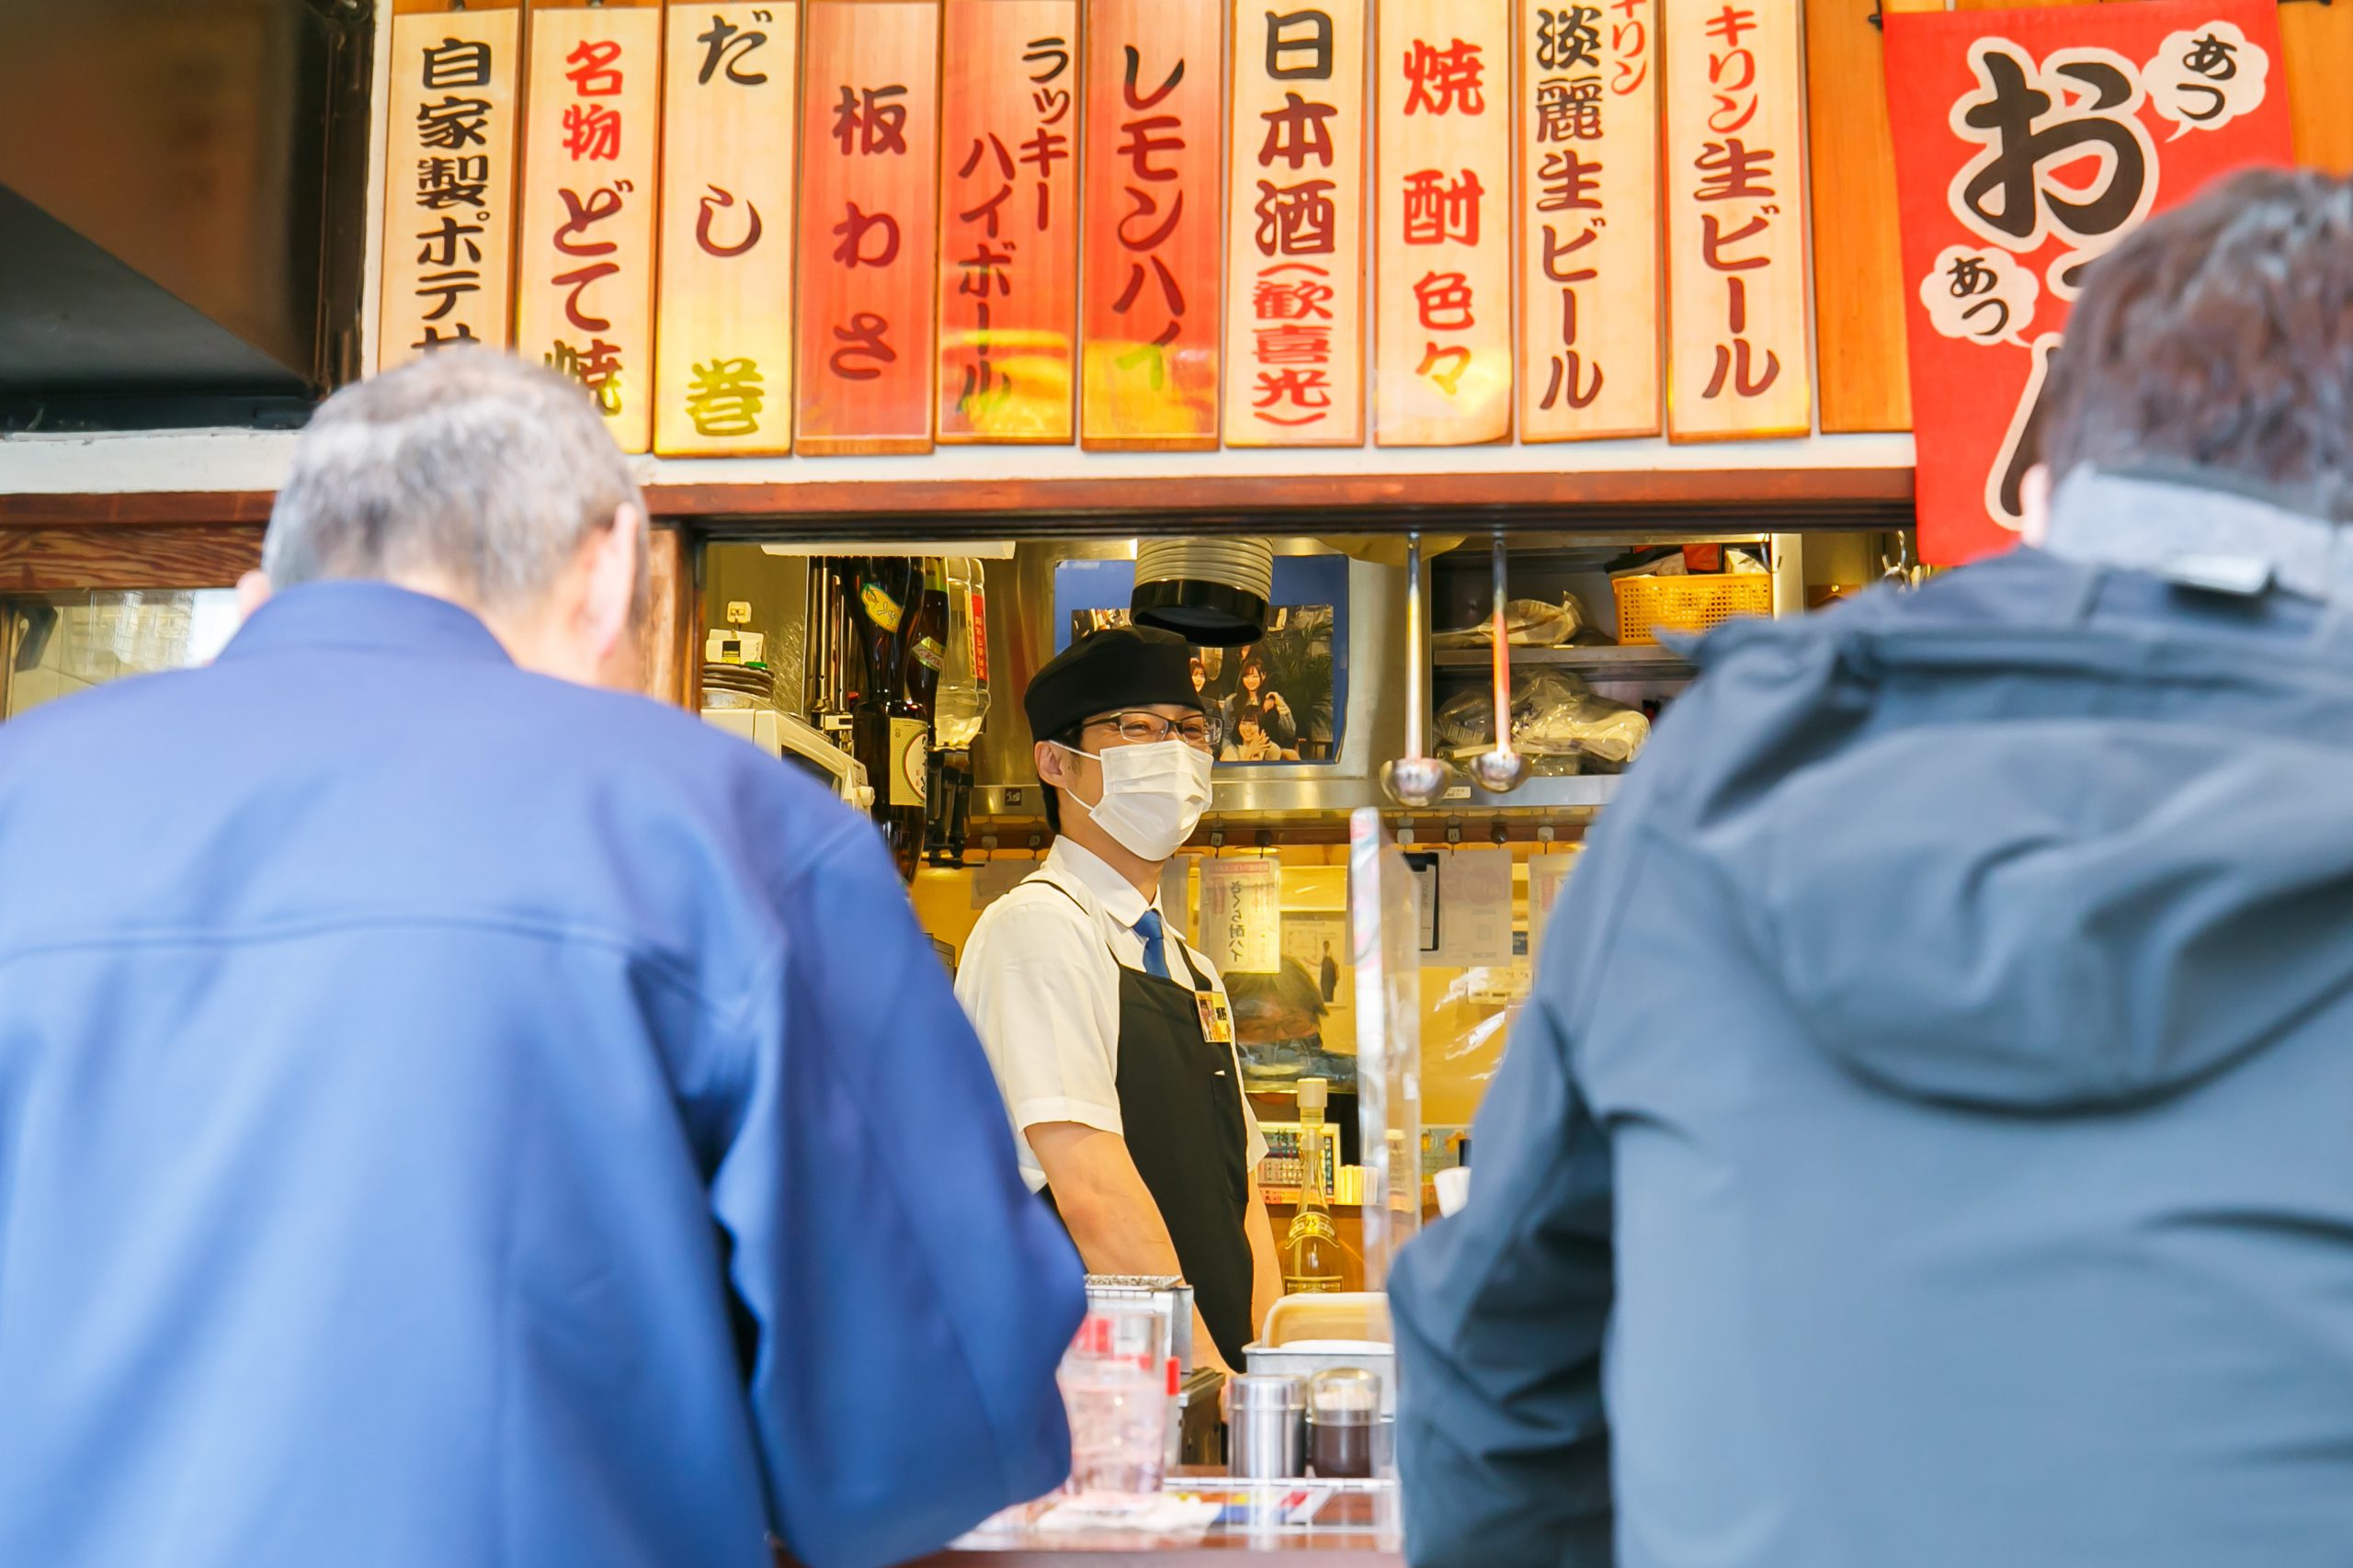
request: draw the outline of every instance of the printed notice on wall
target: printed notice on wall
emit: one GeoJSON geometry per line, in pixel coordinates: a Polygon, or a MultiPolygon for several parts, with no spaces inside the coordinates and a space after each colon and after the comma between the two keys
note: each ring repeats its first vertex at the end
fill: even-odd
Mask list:
{"type": "Polygon", "coordinates": [[[1200,862],[1199,948],[1222,973],[1277,973],[1281,962],[1280,863],[1272,858],[1207,858],[1200,862]]]}
{"type": "Polygon", "coordinates": [[[1458,849],[1446,856],[1440,866],[1440,902],[1443,913],[1436,960],[1440,966],[1461,968],[1507,965],[1512,961],[1512,857],[1506,848],[1458,849]]]}
{"type": "Polygon", "coordinates": [[[1531,971],[1541,965],[1544,940],[1552,910],[1567,875],[1578,858],[1577,853],[1557,853],[1534,856],[1529,862],[1528,955],[1531,971]]]}

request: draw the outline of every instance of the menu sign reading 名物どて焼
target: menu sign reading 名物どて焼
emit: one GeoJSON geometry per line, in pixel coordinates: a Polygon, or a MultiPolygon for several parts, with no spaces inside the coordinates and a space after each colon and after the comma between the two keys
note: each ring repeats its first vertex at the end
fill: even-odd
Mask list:
{"type": "Polygon", "coordinates": [[[517,350],[580,382],[597,405],[623,452],[645,452],[652,446],[653,333],[663,16],[652,0],[614,0],[597,7],[579,0],[538,0],[528,11],[525,119],[516,339],[517,350]]]}

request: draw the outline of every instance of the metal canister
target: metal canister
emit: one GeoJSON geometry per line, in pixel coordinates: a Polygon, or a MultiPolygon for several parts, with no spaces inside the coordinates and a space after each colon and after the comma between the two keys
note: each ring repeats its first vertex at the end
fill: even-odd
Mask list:
{"type": "Polygon", "coordinates": [[[1228,1381],[1229,1474],[1242,1480],[1281,1480],[1302,1476],[1305,1469],[1305,1381],[1287,1374],[1237,1374],[1228,1381]]]}

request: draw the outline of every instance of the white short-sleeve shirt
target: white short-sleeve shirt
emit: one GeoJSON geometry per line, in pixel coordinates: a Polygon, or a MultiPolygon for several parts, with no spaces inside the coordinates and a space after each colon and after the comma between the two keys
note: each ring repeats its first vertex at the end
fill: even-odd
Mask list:
{"type": "MultiPolygon", "coordinates": [[[[1042,1189],[1046,1178],[1027,1139],[1029,1127],[1066,1121],[1124,1136],[1117,1090],[1120,969],[1144,970],[1142,939],[1133,926],[1154,907],[1120,873],[1092,853],[1062,837],[1051,847],[1037,877],[1055,886],[1024,884],[1005,894],[982,914],[961,957],[954,988],[983,1044],[1006,1105],[1018,1145],[1022,1176],[1032,1190],[1042,1189]]],[[[1223,984],[1206,959],[1165,927],[1164,954],[1170,974],[1183,983],[1184,966],[1168,949],[1180,949],[1196,975],[1222,995],[1223,984]]],[[[1253,1168],[1266,1155],[1267,1144],[1242,1089],[1238,1056],[1233,1075],[1253,1168]]]]}

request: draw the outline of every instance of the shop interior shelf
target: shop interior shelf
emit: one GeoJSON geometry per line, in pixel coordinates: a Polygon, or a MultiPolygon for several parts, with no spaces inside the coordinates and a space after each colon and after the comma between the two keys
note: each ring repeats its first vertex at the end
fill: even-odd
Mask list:
{"type": "MultiPolygon", "coordinates": [[[[1663,646],[1646,645],[1608,645],[1548,648],[1517,647],[1510,649],[1512,666],[1564,668],[1598,678],[1688,678],[1695,673],[1694,665],[1663,646]]],[[[1490,648],[1440,650],[1433,654],[1433,665],[1441,671],[1487,670],[1491,663],[1490,648]]]]}

